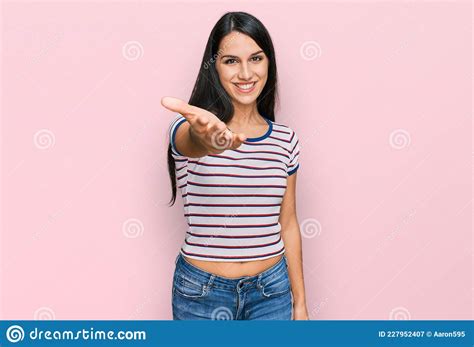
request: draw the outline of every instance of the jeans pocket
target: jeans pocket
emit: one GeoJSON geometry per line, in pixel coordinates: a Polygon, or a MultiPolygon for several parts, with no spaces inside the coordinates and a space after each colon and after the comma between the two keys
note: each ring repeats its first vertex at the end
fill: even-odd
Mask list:
{"type": "Polygon", "coordinates": [[[262,279],[259,286],[261,292],[264,297],[269,298],[277,297],[288,293],[291,289],[288,273],[286,270],[277,274],[273,274],[273,275],[262,279]]]}
{"type": "Polygon", "coordinates": [[[209,292],[208,287],[208,282],[202,280],[198,278],[178,271],[174,277],[173,289],[173,293],[176,293],[186,298],[195,299],[202,298],[206,296],[209,292]]]}

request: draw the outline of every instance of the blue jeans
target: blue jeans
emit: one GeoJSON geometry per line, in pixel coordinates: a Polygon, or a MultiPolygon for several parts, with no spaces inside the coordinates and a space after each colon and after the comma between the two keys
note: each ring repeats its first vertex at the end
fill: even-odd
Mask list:
{"type": "Polygon", "coordinates": [[[205,271],[188,262],[180,252],[176,259],[176,265],[173,278],[172,301],[173,320],[292,320],[292,314],[293,300],[287,266],[287,260],[285,254],[278,262],[268,269],[256,275],[237,278],[226,278],[205,271]]]}

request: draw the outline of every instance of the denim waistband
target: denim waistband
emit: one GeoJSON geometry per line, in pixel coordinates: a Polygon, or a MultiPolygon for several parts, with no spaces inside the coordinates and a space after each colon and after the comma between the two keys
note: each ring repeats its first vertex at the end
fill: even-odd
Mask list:
{"type": "Polygon", "coordinates": [[[286,256],[284,253],[281,259],[275,264],[261,273],[251,276],[245,276],[237,278],[228,278],[213,274],[197,267],[187,261],[181,253],[179,253],[176,259],[176,266],[179,270],[189,274],[202,280],[203,282],[210,283],[223,287],[234,288],[242,283],[251,285],[254,284],[259,284],[268,278],[277,276],[287,270],[287,261],[286,256]]]}

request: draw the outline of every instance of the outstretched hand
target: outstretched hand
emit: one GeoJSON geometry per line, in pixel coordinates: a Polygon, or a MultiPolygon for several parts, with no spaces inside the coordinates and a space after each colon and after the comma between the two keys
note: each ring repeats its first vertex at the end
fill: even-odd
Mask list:
{"type": "Polygon", "coordinates": [[[204,109],[191,105],[180,99],[172,97],[163,97],[160,102],[164,107],[174,112],[180,113],[187,120],[190,125],[190,133],[191,137],[211,153],[216,154],[220,153],[228,149],[237,149],[247,138],[243,133],[236,134],[230,131],[227,127],[225,123],[212,113],[204,109]]]}

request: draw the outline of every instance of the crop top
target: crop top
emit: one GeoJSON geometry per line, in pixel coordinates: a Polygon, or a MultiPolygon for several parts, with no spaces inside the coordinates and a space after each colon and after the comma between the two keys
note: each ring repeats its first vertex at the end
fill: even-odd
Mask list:
{"type": "Polygon", "coordinates": [[[260,137],[248,138],[236,149],[228,149],[219,154],[211,154],[198,158],[191,158],[182,155],[176,148],[175,138],[178,127],[187,119],[178,113],[167,130],[176,167],[177,186],[180,190],[183,199],[184,213],[188,226],[180,252],[188,257],[202,260],[221,261],[249,261],[266,259],[286,252],[280,232],[281,228],[279,221],[281,203],[287,186],[287,177],[295,173],[299,167],[300,144],[296,133],[289,127],[266,119],[269,126],[267,132],[260,137]]]}

